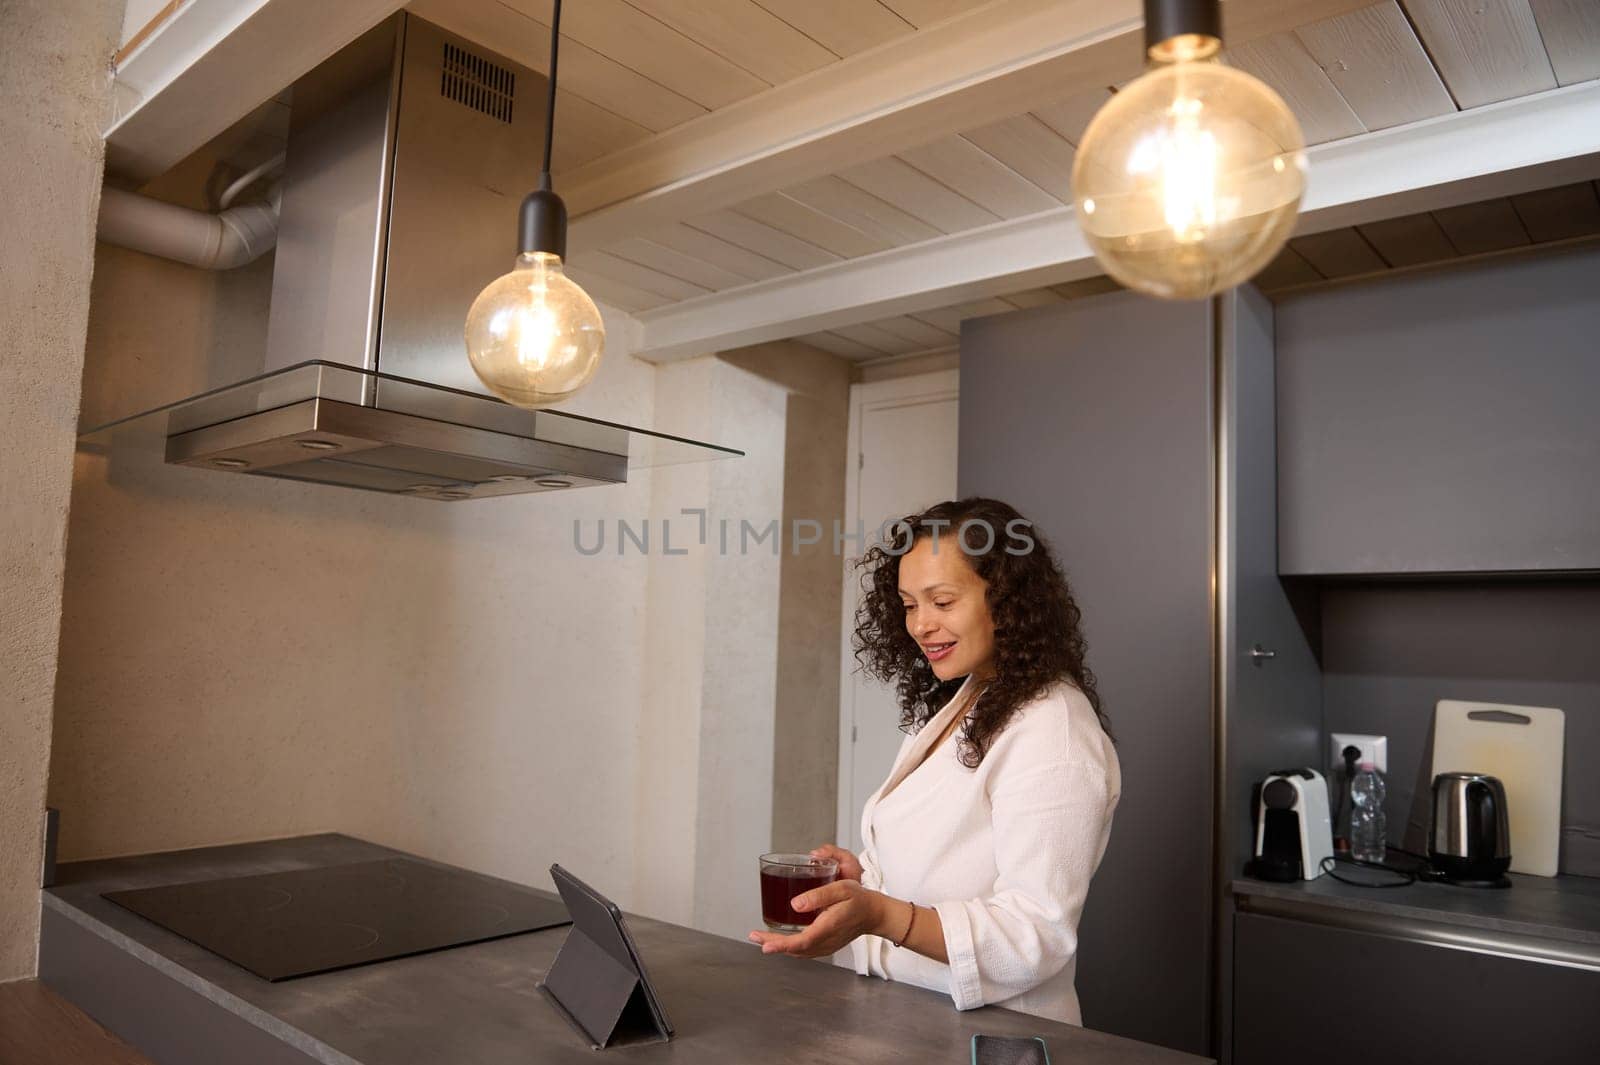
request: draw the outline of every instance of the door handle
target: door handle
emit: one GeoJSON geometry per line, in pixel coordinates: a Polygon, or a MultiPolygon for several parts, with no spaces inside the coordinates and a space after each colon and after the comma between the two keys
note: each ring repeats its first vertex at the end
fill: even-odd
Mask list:
{"type": "Polygon", "coordinates": [[[1272,659],[1276,657],[1276,651],[1265,649],[1259,644],[1255,644],[1249,653],[1253,660],[1255,665],[1259,667],[1268,659],[1272,659]]]}

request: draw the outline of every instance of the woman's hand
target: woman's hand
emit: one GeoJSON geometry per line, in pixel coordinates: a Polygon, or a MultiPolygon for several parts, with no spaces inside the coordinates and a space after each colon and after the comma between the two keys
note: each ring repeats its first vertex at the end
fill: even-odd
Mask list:
{"type": "Polygon", "coordinates": [[[833,859],[838,862],[838,874],[840,879],[860,882],[862,878],[862,869],[858,858],[849,851],[832,844],[826,844],[810,851],[810,858],[833,859]]]}
{"type": "Polygon", "coordinates": [[[799,913],[819,911],[813,923],[801,932],[789,935],[771,932],[750,932],[749,939],[761,945],[763,954],[784,953],[803,958],[828,957],[861,935],[880,933],[889,899],[881,893],[862,887],[858,879],[842,879],[796,896],[790,905],[799,913]]]}

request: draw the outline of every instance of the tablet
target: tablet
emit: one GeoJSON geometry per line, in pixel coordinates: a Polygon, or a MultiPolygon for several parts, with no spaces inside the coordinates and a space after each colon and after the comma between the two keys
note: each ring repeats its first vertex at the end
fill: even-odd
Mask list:
{"type": "Polygon", "coordinates": [[[557,864],[550,867],[552,878],[573,922],[573,933],[584,936],[637,978],[656,1028],[664,1038],[671,1038],[673,1030],[660,1003],[621,911],[615,904],[557,864]]]}

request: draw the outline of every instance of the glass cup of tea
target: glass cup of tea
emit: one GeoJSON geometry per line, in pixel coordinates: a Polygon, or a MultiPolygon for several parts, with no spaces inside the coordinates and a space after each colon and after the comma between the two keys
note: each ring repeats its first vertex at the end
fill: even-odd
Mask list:
{"type": "Polygon", "coordinates": [[[764,924],[772,931],[792,934],[801,931],[815,920],[817,911],[798,913],[790,905],[795,897],[813,889],[834,882],[838,877],[838,862],[831,858],[817,858],[801,853],[774,853],[760,856],[760,883],[764,924]]]}

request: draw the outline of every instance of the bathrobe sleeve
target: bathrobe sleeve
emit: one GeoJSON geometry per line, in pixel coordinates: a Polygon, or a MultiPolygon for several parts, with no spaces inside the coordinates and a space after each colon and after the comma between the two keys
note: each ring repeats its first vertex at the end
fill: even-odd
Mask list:
{"type": "MultiPolygon", "coordinates": [[[[852,966],[858,975],[882,975],[873,971],[871,958],[880,941],[877,936],[861,935],[852,939],[848,947],[852,966]]],[[[869,842],[863,846],[857,857],[862,869],[861,886],[870,890],[882,890],[882,876],[877,866],[876,857],[869,842]]]]}
{"type": "Polygon", "coordinates": [[[1077,927],[1092,876],[1101,855],[1109,825],[1110,796],[1104,768],[1088,761],[1034,765],[1014,774],[997,774],[991,797],[997,878],[993,895],[934,903],[942,924],[950,972],[950,992],[957,1010],[971,1009],[1023,993],[1062,970],[1078,949],[1077,927]]]}

